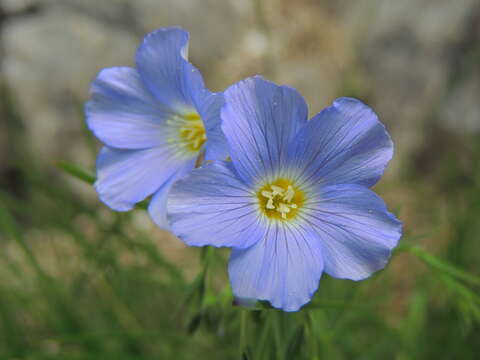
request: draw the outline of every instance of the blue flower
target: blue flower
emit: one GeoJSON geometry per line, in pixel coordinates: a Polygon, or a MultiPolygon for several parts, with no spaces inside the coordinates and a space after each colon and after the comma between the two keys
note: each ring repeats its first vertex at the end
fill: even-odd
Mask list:
{"type": "Polygon", "coordinates": [[[393,153],[393,144],[385,129],[371,109],[359,101],[351,98],[341,98],[307,122],[307,105],[295,89],[284,86],[278,86],[259,77],[252,77],[232,86],[225,92],[225,105],[222,110],[223,130],[230,148],[231,162],[215,161],[194,170],[186,177],[174,184],[168,200],[168,215],[174,233],[189,245],[198,246],[208,245],[233,247],[228,269],[234,296],[267,300],[275,307],[294,312],[310,300],[317,288],[323,271],[336,278],[362,280],[385,266],[401,235],[401,223],[387,210],[383,201],[369,188],[379,180],[393,153]]]}
{"type": "Polygon", "coordinates": [[[147,35],[136,53],[136,69],[128,67],[115,67],[102,70],[91,84],[91,99],[86,105],[85,109],[88,126],[105,145],[97,158],[97,179],[95,186],[101,200],[115,211],[126,211],[132,209],[136,203],[154,194],[149,206],[150,215],[159,226],[166,228],[166,197],[173,182],[193,169],[199,154],[205,150],[205,160],[226,159],[228,148],[220,127],[220,109],[224,102],[223,94],[212,93],[205,87],[201,74],[187,59],[189,34],[180,28],[162,28],[147,35]]]}

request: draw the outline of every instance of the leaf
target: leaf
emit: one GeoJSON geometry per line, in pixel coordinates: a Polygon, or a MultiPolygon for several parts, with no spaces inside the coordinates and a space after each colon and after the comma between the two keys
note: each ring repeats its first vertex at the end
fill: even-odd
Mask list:
{"type": "Polygon", "coordinates": [[[66,173],[78,179],[90,184],[94,184],[95,180],[96,179],[94,175],[72,163],[65,161],[60,161],[57,163],[57,167],[62,170],[66,173]]]}
{"type": "MultiPolygon", "coordinates": [[[[60,161],[57,163],[57,167],[62,170],[66,173],[82,181],[92,185],[95,183],[96,178],[93,174],[86,170],[70,162],[64,161],[60,161]]],[[[146,210],[148,209],[148,200],[143,200],[145,201],[139,202],[135,207],[146,210]]]]}
{"type": "Polygon", "coordinates": [[[398,251],[407,251],[414,255],[421,260],[426,264],[433,268],[438,270],[452,277],[463,281],[471,285],[480,286],[480,277],[469,273],[461,269],[460,269],[444,260],[426,251],[419,247],[413,246],[404,246],[398,251]]]}

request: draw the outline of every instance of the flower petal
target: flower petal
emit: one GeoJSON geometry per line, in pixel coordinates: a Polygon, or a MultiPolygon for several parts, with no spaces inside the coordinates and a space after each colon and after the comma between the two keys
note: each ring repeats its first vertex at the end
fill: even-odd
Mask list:
{"type": "Polygon", "coordinates": [[[185,167],[179,171],[170,179],[163,184],[157,191],[153,196],[149,204],[148,209],[149,214],[151,218],[157,226],[165,230],[170,230],[170,225],[167,219],[167,202],[169,193],[171,189],[172,185],[176,179],[180,178],[185,175],[191,169],[185,167]]]}
{"type": "Polygon", "coordinates": [[[321,241],[326,273],[334,277],[355,280],[361,280],[368,277],[385,266],[391,254],[392,249],[396,246],[401,236],[401,222],[392,214],[388,212],[382,199],[369,189],[358,185],[334,185],[322,189],[317,200],[307,205],[309,211],[304,212],[304,219],[318,234],[321,241]]]}
{"type": "Polygon", "coordinates": [[[296,163],[298,168],[303,169],[304,181],[319,182],[326,184],[347,184],[352,183],[364,185],[369,187],[375,184],[382,175],[386,166],[393,154],[393,144],[385,128],[379,121],[375,113],[367,106],[358,100],[350,98],[340,98],[335,101],[332,106],[325,109],[309,121],[297,135],[295,140],[290,144],[289,155],[292,162],[296,163]]]}
{"type": "Polygon", "coordinates": [[[136,54],[136,62],[138,70],[143,81],[152,94],[161,102],[166,106],[171,107],[181,113],[189,112],[196,109],[193,97],[193,92],[200,91],[205,87],[203,81],[202,77],[198,70],[187,62],[189,33],[182,29],[173,27],[159,29],[147,35],[144,39],[136,54]]]}
{"type": "Polygon", "coordinates": [[[268,300],[274,307],[289,311],[296,311],[311,299],[318,286],[323,270],[323,258],[317,238],[311,236],[306,229],[298,225],[286,225],[273,222],[264,237],[249,249],[233,249],[229,264],[229,275],[234,295],[238,297],[268,300]]]}
{"type": "Polygon", "coordinates": [[[224,98],[223,93],[212,93],[207,90],[197,97],[199,112],[204,123],[207,137],[207,141],[205,145],[205,160],[225,160],[229,154],[228,144],[221,128],[220,110],[224,104],[224,98]]]}
{"type": "Polygon", "coordinates": [[[187,177],[179,180],[173,185],[169,195],[168,204],[168,219],[171,225],[172,232],[190,246],[201,246],[208,245],[217,246],[248,247],[260,239],[265,231],[265,227],[259,214],[254,200],[255,194],[251,193],[238,177],[230,162],[212,162],[192,171],[187,177]]]}
{"type": "Polygon", "coordinates": [[[264,175],[268,176],[274,173],[284,158],[289,143],[294,137],[297,131],[307,120],[307,105],[299,93],[292,88],[285,86],[279,86],[260,77],[257,76],[243,80],[227,89],[224,94],[226,103],[221,112],[222,122],[222,128],[230,147],[230,154],[237,171],[247,183],[251,183],[256,177],[264,175]]]}
{"type": "Polygon", "coordinates": [[[195,159],[184,161],[177,160],[166,148],[156,148],[141,150],[123,150],[104,147],[101,151],[97,159],[97,179],[95,186],[101,200],[107,205],[113,209],[119,211],[126,211],[132,209],[135,204],[155,192],[166,182],[185,169],[192,169],[194,165],[195,159]]]}
{"type": "Polygon", "coordinates": [[[136,70],[128,67],[116,67],[102,70],[91,84],[91,100],[86,104],[85,111],[88,126],[102,142],[109,146],[127,149],[141,149],[158,146],[162,141],[162,124],[165,119],[171,116],[171,111],[158,103],[145,88],[136,70]]]}

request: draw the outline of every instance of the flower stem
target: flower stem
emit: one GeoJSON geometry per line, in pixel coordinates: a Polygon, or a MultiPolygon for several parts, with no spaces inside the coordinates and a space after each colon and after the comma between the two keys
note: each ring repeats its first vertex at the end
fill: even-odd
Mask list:
{"type": "Polygon", "coordinates": [[[239,352],[239,358],[242,359],[248,343],[247,338],[248,315],[248,312],[245,310],[240,310],[240,331],[239,352]]]}

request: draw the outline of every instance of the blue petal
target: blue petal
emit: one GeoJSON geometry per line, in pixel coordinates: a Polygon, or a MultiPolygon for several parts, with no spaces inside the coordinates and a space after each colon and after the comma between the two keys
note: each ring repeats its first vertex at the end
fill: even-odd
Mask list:
{"type": "Polygon", "coordinates": [[[303,99],[296,90],[285,86],[278,86],[257,76],[242,81],[232,86],[225,91],[225,99],[226,103],[222,110],[222,127],[230,147],[230,154],[237,170],[244,180],[250,184],[259,176],[268,176],[274,174],[285,157],[287,146],[294,137],[299,128],[307,121],[307,107],[303,99]]]}
{"type": "Polygon", "coordinates": [[[146,86],[159,102],[180,114],[196,112],[200,115],[205,125],[207,140],[205,147],[207,160],[224,160],[228,155],[228,147],[224,136],[220,128],[220,109],[223,104],[223,94],[213,94],[205,87],[201,73],[191,64],[187,60],[189,34],[180,28],[162,28],[147,35],[137,52],[136,60],[139,73],[146,86]]]}
{"type": "Polygon", "coordinates": [[[189,245],[194,246],[212,245],[217,247],[224,246],[229,246],[242,248],[250,246],[261,238],[265,230],[262,218],[258,215],[255,200],[256,195],[251,193],[247,187],[239,179],[231,163],[223,162],[212,162],[192,171],[187,177],[179,180],[173,185],[169,195],[168,204],[168,218],[173,233],[189,245]]]}
{"type": "Polygon", "coordinates": [[[265,236],[252,247],[245,249],[233,249],[229,264],[229,275],[234,295],[238,297],[268,300],[274,307],[289,311],[296,311],[310,300],[317,289],[323,270],[323,258],[319,244],[318,239],[310,235],[308,230],[298,225],[272,223],[265,236]]]}
{"type": "Polygon", "coordinates": [[[393,144],[390,137],[374,112],[367,106],[358,100],[350,98],[341,98],[336,100],[332,106],[325,109],[309,121],[297,135],[296,139],[291,143],[289,151],[290,158],[303,173],[305,181],[318,182],[329,184],[347,184],[352,183],[364,185],[369,187],[375,184],[383,174],[386,166],[393,154],[393,144]]]}
{"type": "Polygon", "coordinates": [[[171,117],[171,111],[158,103],[145,88],[136,70],[128,67],[116,67],[102,70],[91,84],[91,99],[86,105],[85,109],[88,126],[103,143],[112,147],[130,149],[140,149],[158,146],[162,141],[162,125],[165,118],[171,117]]]}
{"type": "Polygon", "coordinates": [[[309,211],[305,212],[304,219],[317,233],[321,241],[322,251],[324,255],[325,272],[334,277],[355,280],[361,280],[368,277],[378,270],[384,268],[390,257],[392,249],[396,246],[401,236],[401,222],[396,219],[394,215],[388,212],[382,199],[369,189],[358,185],[334,185],[321,189],[317,200],[307,205],[309,211]]]}
{"type": "Polygon", "coordinates": [[[170,230],[170,226],[167,217],[167,202],[169,193],[172,185],[176,179],[180,178],[188,173],[189,168],[185,167],[172,176],[172,178],[164,183],[157,191],[153,196],[149,204],[148,211],[151,218],[157,226],[165,230],[170,230]]]}
{"type": "Polygon", "coordinates": [[[224,98],[223,93],[211,93],[207,90],[199,93],[196,97],[200,115],[204,123],[207,137],[207,140],[205,146],[205,160],[225,160],[229,154],[228,144],[221,128],[220,110],[224,104],[224,98]]]}
{"type": "Polygon", "coordinates": [[[97,158],[97,179],[95,186],[101,200],[107,205],[113,209],[119,211],[126,211],[132,209],[135,204],[158,190],[164,183],[168,181],[177,174],[181,174],[186,169],[193,169],[195,158],[184,162],[177,159],[171,154],[167,148],[156,148],[140,150],[123,150],[104,147],[97,158]]]}
{"type": "Polygon", "coordinates": [[[136,54],[136,62],[141,78],[148,88],[156,98],[166,106],[170,107],[180,113],[189,112],[196,109],[195,100],[193,94],[205,88],[202,77],[198,70],[191,65],[187,60],[189,34],[185,31],[179,28],[162,28],[147,35],[144,39],[136,54]]]}

